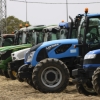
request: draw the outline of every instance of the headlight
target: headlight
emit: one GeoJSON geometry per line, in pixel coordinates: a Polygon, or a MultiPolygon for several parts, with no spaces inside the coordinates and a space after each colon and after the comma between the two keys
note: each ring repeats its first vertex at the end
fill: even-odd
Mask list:
{"type": "Polygon", "coordinates": [[[85,55],[84,59],[94,59],[96,56],[96,54],[89,54],[85,55]]]}
{"type": "Polygon", "coordinates": [[[16,57],[12,57],[12,61],[15,61],[16,59],[16,57]]]}
{"type": "Polygon", "coordinates": [[[30,52],[27,58],[27,62],[31,62],[33,56],[35,52],[35,51],[31,52],[30,52]]]}
{"type": "Polygon", "coordinates": [[[0,54],[1,55],[6,53],[8,51],[1,51],[0,54]]]}

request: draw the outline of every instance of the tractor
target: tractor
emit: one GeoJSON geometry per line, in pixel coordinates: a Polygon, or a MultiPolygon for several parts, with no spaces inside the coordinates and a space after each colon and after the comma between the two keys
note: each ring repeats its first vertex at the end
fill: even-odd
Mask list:
{"type": "MultiPolygon", "coordinates": [[[[15,40],[14,42],[15,38],[15,34],[1,34],[0,37],[0,47],[10,46],[15,44],[15,40]]],[[[1,70],[0,69],[0,74],[3,75],[1,70]]]]}
{"type": "Polygon", "coordinates": [[[0,55],[1,59],[0,64],[0,68],[2,71],[4,75],[4,76],[8,78],[9,77],[8,72],[8,63],[12,61],[11,57],[11,53],[15,51],[16,51],[27,48],[31,47],[31,46],[36,44],[38,42],[43,42],[42,36],[38,36],[41,38],[39,40],[38,37],[36,39],[36,32],[34,32],[34,29],[37,31],[41,32],[43,28],[47,27],[44,25],[40,25],[36,26],[31,26],[22,28],[18,31],[16,31],[15,37],[16,35],[15,42],[17,45],[9,46],[4,47],[0,49],[0,55]]]}
{"type": "MultiPolygon", "coordinates": [[[[79,66],[83,66],[80,68],[72,70],[72,76],[74,77],[73,82],[74,83],[76,84],[76,87],[79,93],[82,94],[87,95],[85,96],[92,95],[97,95],[97,92],[100,96],[100,86],[99,82],[100,70],[100,61],[99,63],[100,56],[99,58],[100,54],[100,49],[96,49],[96,50],[89,51],[84,57],[83,65],[77,65],[79,66]]],[[[99,44],[100,46],[99,41],[100,43],[99,38],[98,36],[98,40],[94,40],[94,42],[92,46],[97,45],[99,44]]],[[[100,30],[99,33],[98,35],[100,35],[100,30]]]]}
{"type": "MultiPolygon", "coordinates": [[[[61,35],[66,39],[70,38],[69,39],[77,38],[77,31],[80,24],[81,19],[83,15],[84,14],[78,14],[75,18],[74,23],[71,17],[70,18],[72,22],[67,24],[66,22],[63,22],[59,24],[60,28],[61,28],[60,33],[64,35],[61,35]]],[[[29,69],[28,67],[30,66],[31,62],[31,60],[27,62],[26,59],[24,59],[25,65],[23,65],[19,68],[19,72],[18,69],[15,71],[18,71],[18,76],[17,77],[20,82],[26,81],[28,84],[32,86],[36,89],[33,84],[32,79],[32,72],[29,71],[32,71],[34,67],[33,67],[29,69]],[[24,71],[22,71],[22,68],[24,70],[25,68],[26,72],[24,74],[24,71]],[[20,70],[21,68],[21,73],[20,74],[20,70]]],[[[37,45],[32,47],[26,54],[25,58],[27,55],[28,57],[27,53],[29,53],[32,48],[36,49],[36,51],[39,46],[40,48],[42,43],[41,43],[37,45]]],[[[47,42],[49,43],[50,42],[50,44],[52,42],[53,44],[53,47],[51,45],[50,48],[54,48],[56,47],[56,44],[59,45],[56,43],[54,42],[56,41],[53,41],[49,42],[51,41],[47,42]]],[[[60,49],[63,48],[64,50],[68,48],[69,47],[69,43],[68,45],[64,44],[66,45],[60,46],[62,47],[58,49],[60,49]]],[[[45,58],[44,53],[44,49],[43,51],[43,55],[45,58]]],[[[61,38],[59,41],[60,43],[60,40],[63,41],[61,38]]],[[[63,58],[62,60],[64,60],[63,58]]],[[[63,50],[62,51],[63,53],[63,50]]],[[[13,55],[12,56],[13,58],[13,55]]]]}
{"type": "MultiPolygon", "coordinates": [[[[88,51],[93,50],[100,48],[100,43],[98,42],[95,46],[94,42],[92,43],[93,39],[94,40],[100,39],[99,30],[100,14],[89,14],[88,12],[88,8],[85,9],[85,13],[82,17],[78,28],[77,38],[73,39],[63,39],[50,41],[41,43],[34,46],[26,53],[24,62],[26,63],[18,69],[18,77],[23,79],[27,79],[33,82],[33,87],[41,92],[48,93],[60,92],[64,90],[67,86],[69,83],[69,78],[71,77],[73,78],[72,74],[72,70],[78,68],[82,67],[77,65],[79,64],[83,65],[83,60],[84,56],[88,51]],[[91,38],[89,36],[90,34],[91,38]],[[91,43],[88,42],[90,41],[91,43]]],[[[73,22],[73,20],[71,20],[71,25],[73,22]]]]}

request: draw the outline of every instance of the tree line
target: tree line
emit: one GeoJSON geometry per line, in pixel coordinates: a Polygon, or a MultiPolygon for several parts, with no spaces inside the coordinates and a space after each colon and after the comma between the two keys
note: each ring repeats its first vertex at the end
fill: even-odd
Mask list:
{"type": "MultiPolygon", "coordinates": [[[[10,16],[6,18],[6,22],[5,23],[5,19],[2,19],[0,22],[1,24],[2,22],[3,29],[3,33],[6,33],[7,30],[7,34],[10,34],[16,30],[19,30],[21,28],[19,26],[21,23],[22,27],[25,27],[26,22],[23,21],[13,16],[10,16]],[[6,26],[7,26],[7,27],[6,28],[6,26]]],[[[27,21],[27,22],[29,25],[31,24],[27,21]]]]}

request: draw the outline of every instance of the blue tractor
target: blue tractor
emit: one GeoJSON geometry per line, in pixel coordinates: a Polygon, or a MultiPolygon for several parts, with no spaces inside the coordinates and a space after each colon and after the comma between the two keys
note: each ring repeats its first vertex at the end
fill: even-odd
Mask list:
{"type": "MultiPolygon", "coordinates": [[[[63,39],[45,42],[32,47],[26,54],[25,59],[25,64],[20,67],[18,71],[18,77],[25,79],[31,80],[33,84],[33,87],[38,90],[45,93],[49,93],[60,92],[64,90],[69,83],[69,78],[72,77],[72,70],[79,67],[78,64],[83,64],[83,60],[84,56],[88,51],[100,48],[100,42],[99,44],[100,39],[99,30],[99,26],[100,14],[87,14],[88,12],[86,8],[85,13],[82,17],[78,28],[77,38],[73,39],[72,38],[68,39],[63,39]]],[[[71,20],[71,25],[73,24],[73,20],[71,20]]]]}
{"type": "MultiPolygon", "coordinates": [[[[96,50],[89,51],[84,57],[84,59],[83,63],[82,68],[72,70],[72,76],[76,78],[72,80],[74,81],[72,82],[76,83],[76,87],[79,93],[81,94],[88,95],[86,96],[91,95],[97,95],[97,92],[100,96],[100,60],[99,62],[100,56],[100,49],[96,49],[96,50]]],[[[98,41],[99,42],[94,45],[96,45],[100,42],[98,41]]]]}

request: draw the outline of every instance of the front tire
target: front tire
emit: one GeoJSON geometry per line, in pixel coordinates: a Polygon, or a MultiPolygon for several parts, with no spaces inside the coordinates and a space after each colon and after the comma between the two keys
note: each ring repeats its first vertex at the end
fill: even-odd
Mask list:
{"type": "Polygon", "coordinates": [[[92,95],[97,95],[97,94],[94,90],[93,88],[89,87],[91,84],[87,84],[85,83],[83,84],[77,84],[76,87],[79,93],[82,94],[87,95],[85,96],[92,95]],[[89,85],[89,86],[88,87],[88,85],[89,85]]]}
{"type": "Polygon", "coordinates": [[[19,82],[23,82],[25,81],[21,78],[20,77],[17,73],[17,79],[19,82]]]}
{"type": "Polygon", "coordinates": [[[2,70],[3,74],[6,78],[10,78],[8,74],[8,71],[2,70]]]}
{"type": "Polygon", "coordinates": [[[15,74],[16,72],[8,70],[8,74],[10,78],[10,79],[15,80],[16,80],[16,76],[15,78],[16,75],[15,74]]]}
{"type": "Polygon", "coordinates": [[[94,72],[92,77],[92,81],[93,87],[97,94],[100,95],[100,67],[98,67],[94,72]]]}
{"type": "Polygon", "coordinates": [[[26,79],[26,82],[35,89],[37,90],[33,83],[32,79],[26,79]]]}
{"type": "Polygon", "coordinates": [[[52,58],[49,58],[45,59],[39,62],[33,70],[32,77],[33,83],[36,88],[41,92],[46,93],[54,93],[63,91],[65,89],[69,82],[69,71],[66,65],[61,61],[57,59],[52,58]]]}
{"type": "Polygon", "coordinates": [[[2,70],[0,68],[0,75],[3,76],[4,76],[2,70]]]}

